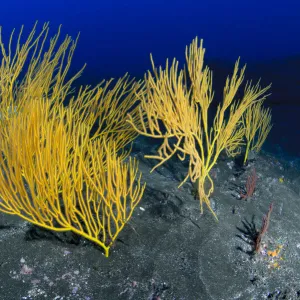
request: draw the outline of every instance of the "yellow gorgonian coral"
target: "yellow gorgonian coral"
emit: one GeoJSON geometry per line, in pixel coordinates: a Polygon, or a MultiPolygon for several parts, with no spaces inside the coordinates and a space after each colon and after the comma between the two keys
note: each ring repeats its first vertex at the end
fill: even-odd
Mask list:
{"type": "Polygon", "coordinates": [[[271,120],[271,113],[270,109],[263,108],[263,102],[258,102],[248,107],[248,108],[243,116],[242,121],[245,131],[246,147],[244,159],[244,165],[248,159],[249,151],[259,152],[269,133],[272,127],[271,120]]]}
{"type": "Polygon", "coordinates": [[[148,137],[161,138],[163,141],[156,155],[146,157],[155,159],[159,161],[152,171],[176,154],[182,160],[189,157],[189,167],[187,176],[180,185],[190,178],[192,182],[197,182],[201,211],[203,213],[203,202],[217,219],[216,214],[212,208],[209,198],[214,189],[213,181],[210,175],[210,171],[215,164],[221,152],[225,150],[231,155],[239,154],[239,147],[243,144],[244,128],[240,126],[243,114],[249,106],[265,99],[265,93],[270,87],[262,88],[257,84],[246,83],[243,96],[238,102],[235,98],[244,78],[245,67],[239,71],[239,61],[236,62],[232,77],[227,78],[224,89],[223,100],[218,106],[216,113],[212,121],[208,120],[208,110],[213,99],[214,95],[212,87],[212,73],[208,67],[204,67],[204,56],[205,50],[202,45],[202,40],[199,45],[197,37],[186,50],[186,69],[179,69],[179,63],[174,59],[170,68],[168,60],[165,67],[156,68],[152,58],[153,74],[149,71],[145,77],[146,93],[141,95],[140,114],[140,122],[145,125],[140,129],[135,119],[129,114],[129,122],[137,132],[148,137]]]}
{"type": "Polygon", "coordinates": [[[120,232],[130,219],[135,208],[141,199],[145,186],[141,184],[141,176],[138,171],[138,165],[135,159],[124,160],[130,152],[121,150],[137,136],[136,132],[126,121],[128,111],[133,115],[133,119],[140,125],[138,117],[139,109],[134,107],[138,96],[144,92],[143,83],[132,80],[126,75],[115,83],[111,81],[103,82],[93,88],[88,86],[80,88],[79,93],[74,93],[71,84],[80,75],[81,71],[66,82],[66,76],[76,44],[68,37],[57,47],[58,35],[51,39],[49,48],[43,53],[48,31],[48,24],[45,24],[40,34],[35,38],[36,25],[24,44],[20,45],[20,33],[14,55],[11,46],[12,36],[7,53],[1,39],[0,44],[2,51],[2,62],[0,72],[0,109],[1,113],[0,132],[0,211],[9,214],[14,214],[33,224],[55,231],[72,231],[92,241],[104,249],[105,255],[109,256],[109,250],[120,232]],[[67,99],[70,92],[73,96],[67,99]],[[66,99],[70,103],[64,105],[66,99]],[[25,76],[20,75],[21,69],[25,76]]]}

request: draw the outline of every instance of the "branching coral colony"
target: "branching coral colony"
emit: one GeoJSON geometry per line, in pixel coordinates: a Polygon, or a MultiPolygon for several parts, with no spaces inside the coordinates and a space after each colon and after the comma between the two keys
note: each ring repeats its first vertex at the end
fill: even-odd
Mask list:
{"type": "Polygon", "coordinates": [[[239,147],[247,142],[246,160],[250,150],[259,150],[270,129],[270,112],[263,110],[261,104],[269,87],[261,89],[259,85],[246,84],[243,98],[238,101],[234,99],[244,77],[245,66],[239,73],[237,61],[232,77],[226,80],[223,103],[219,105],[211,127],[208,120],[208,109],[213,99],[212,82],[212,73],[207,67],[203,69],[204,49],[196,38],[186,50],[187,70],[179,70],[178,63],[175,59],[169,69],[168,61],[165,69],[156,69],[152,60],[154,75],[148,72],[144,81],[133,81],[126,75],[115,83],[111,80],[102,82],[95,87],[82,87],[76,94],[72,88],[73,83],[81,74],[84,67],[70,79],[66,79],[77,42],[68,37],[58,46],[60,31],[50,40],[50,45],[46,47],[49,28],[47,22],[37,35],[35,25],[25,42],[21,44],[22,28],[13,48],[13,32],[6,49],[0,31],[0,44],[2,55],[0,73],[0,212],[17,215],[29,222],[54,231],[72,231],[94,242],[104,249],[105,256],[109,256],[109,249],[125,225],[130,219],[146,188],[141,182],[137,161],[131,158],[125,162],[130,153],[123,148],[134,140],[138,134],[164,139],[157,156],[146,156],[160,160],[154,169],[176,154],[182,160],[189,155],[189,171],[182,184],[189,178],[198,184],[201,213],[204,202],[217,219],[209,200],[214,188],[210,173],[222,150],[233,156],[239,152],[239,147]],[[255,131],[250,130],[254,123],[255,131]],[[258,121],[260,115],[264,120],[258,121]]]}
{"type": "Polygon", "coordinates": [[[164,139],[158,150],[158,155],[146,156],[160,161],[152,170],[158,167],[171,158],[175,153],[182,161],[189,155],[189,167],[187,175],[180,186],[190,178],[192,182],[197,183],[201,210],[202,214],[204,202],[217,220],[217,214],[213,211],[209,198],[215,188],[210,173],[222,150],[226,150],[228,155],[233,156],[240,153],[240,146],[247,142],[247,152],[244,159],[247,159],[249,149],[259,150],[269,131],[270,112],[262,110],[261,104],[266,96],[266,92],[270,87],[261,88],[259,84],[253,85],[249,82],[245,85],[243,97],[239,100],[234,100],[244,78],[245,66],[239,71],[239,61],[236,62],[232,77],[227,79],[224,89],[223,102],[218,105],[216,113],[212,123],[208,121],[208,110],[214,96],[212,88],[212,73],[207,67],[203,68],[205,50],[197,38],[186,49],[186,69],[180,70],[178,62],[175,58],[170,68],[167,60],[165,68],[156,68],[151,55],[153,74],[149,71],[145,77],[146,93],[140,95],[141,103],[139,107],[139,120],[143,125],[141,130],[135,115],[129,114],[129,122],[139,134],[150,137],[164,139]],[[254,132],[249,129],[255,124],[254,132]],[[257,120],[260,116],[264,117],[262,121],[257,120]],[[258,130],[258,137],[254,140],[258,130]]]}
{"type": "Polygon", "coordinates": [[[114,84],[110,81],[100,83],[95,88],[83,87],[75,94],[72,89],[72,84],[81,74],[83,69],[66,82],[66,78],[77,42],[67,36],[61,44],[57,45],[60,33],[50,39],[50,45],[46,48],[49,27],[47,23],[36,36],[36,24],[25,42],[21,44],[22,27],[13,52],[13,32],[7,49],[0,38],[2,54],[0,73],[0,110],[1,114],[0,127],[0,212],[17,215],[29,222],[54,231],[72,231],[94,242],[103,248],[107,257],[110,247],[132,215],[134,209],[142,197],[145,186],[141,184],[141,180],[136,159],[123,160],[130,154],[122,149],[136,137],[138,133],[125,121],[129,110],[135,122],[139,122],[138,116],[139,110],[135,108],[136,96],[144,93],[143,83],[132,80],[126,75],[114,84]],[[70,99],[67,106],[63,104],[69,94],[70,99]]]}

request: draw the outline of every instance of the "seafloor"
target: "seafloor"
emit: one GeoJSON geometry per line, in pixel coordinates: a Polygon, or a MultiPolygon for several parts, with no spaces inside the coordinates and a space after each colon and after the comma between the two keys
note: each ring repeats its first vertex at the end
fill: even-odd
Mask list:
{"type": "Polygon", "coordinates": [[[300,299],[300,182],[299,161],[280,158],[263,151],[244,168],[235,160],[222,155],[212,172],[215,184],[215,191],[210,199],[220,222],[216,222],[211,213],[206,208],[203,215],[200,215],[199,202],[195,196],[195,191],[190,183],[186,183],[180,189],[176,188],[187,173],[187,164],[176,160],[169,162],[152,173],[148,172],[156,162],[143,158],[144,154],[155,153],[156,145],[151,145],[139,138],[132,154],[140,159],[140,168],[147,185],[145,193],[130,222],[121,233],[108,258],[94,245],[78,237],[58,234],[39,229],[14,216],[0,214],[0,300],[38,299],[123,300],[155,300],[164,299],[173,300],[294,299],[300,299]],[[257,254],[253,252],[253,240],[257,230],[261,227],[263,215],[267,212],[271,201],[274,207],[271,215],[269,229],[265,237],[261,253],[257,254]],[[246,200],[240,199],[239,195],[254,167],[258,177],[254,196],[246,200]],[[267,254],[280,248],[275,257],[267,254]]]}

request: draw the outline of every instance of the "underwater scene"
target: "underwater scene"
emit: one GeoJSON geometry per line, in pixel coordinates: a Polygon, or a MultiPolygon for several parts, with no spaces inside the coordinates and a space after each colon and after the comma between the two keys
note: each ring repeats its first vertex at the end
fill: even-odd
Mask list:
{"type": "Polygon", "coordinates": [[[252,1],[135,1],[75,1],[27,1],[13,0],[1,3],[0,22],[0,300],[223,300],[300,299],[300,33],[300,2],[252,1]]]}

